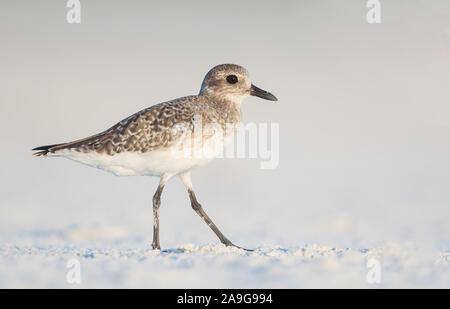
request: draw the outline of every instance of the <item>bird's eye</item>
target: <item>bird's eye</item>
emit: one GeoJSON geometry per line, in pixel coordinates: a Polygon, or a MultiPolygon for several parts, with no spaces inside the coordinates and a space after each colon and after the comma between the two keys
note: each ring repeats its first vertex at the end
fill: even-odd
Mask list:
{"type": "Polygon", "coordinates": [[[228,75],[226,78],[227,82],[231,84],[234,84],[238,82],[238,79],[236,75],[228,75]]]}

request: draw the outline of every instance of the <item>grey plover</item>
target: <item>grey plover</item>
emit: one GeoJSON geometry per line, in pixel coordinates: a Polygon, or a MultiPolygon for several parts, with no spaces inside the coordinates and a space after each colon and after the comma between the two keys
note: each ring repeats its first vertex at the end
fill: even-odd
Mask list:
{"type": "Polygon", "coordinates": [[[155,105],[138,112],[123,120],[112,127],[98,134],[71,142],[37,147],[33,149],[35,156],[60,156],[119,175],[147,175],[160,177],[159,185],[153,197],[154,226],[152,248],[160,250],[159,231],[159,212],[161,195],[167,181],[174,176],[179,176],[187,189],[192,207],[226,246],[236,246],[225,237],[207,215],[195,196],[190,177],[190,171],[211,161],[233,135],[241,119],[241,102],[250,95],[273,101],[278,100],[274,95],[253,85],[246,69],[234,64],[224,64],[213,67],[205,76],[199,94],[180,98],[155,105]]]}

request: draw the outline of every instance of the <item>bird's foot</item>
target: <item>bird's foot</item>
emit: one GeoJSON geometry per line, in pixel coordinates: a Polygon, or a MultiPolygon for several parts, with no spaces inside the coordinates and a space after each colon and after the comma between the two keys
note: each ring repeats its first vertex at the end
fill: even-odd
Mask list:
{"type": "Polygon", "coordinates": [[[244,250],[250,252],[254,251],[254,249],[248,249],[241,247],[238,246],[229,241],[227,242],[223,242],[223,244],[224,244],[228,247],[233,247],[244,250]]]}

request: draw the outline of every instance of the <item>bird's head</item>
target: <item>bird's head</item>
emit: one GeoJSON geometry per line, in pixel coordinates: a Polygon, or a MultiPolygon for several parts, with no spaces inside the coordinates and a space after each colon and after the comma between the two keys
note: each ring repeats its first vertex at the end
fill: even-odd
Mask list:
{"type": "Polygon", "coordinates": [[[238,103],[241,103],[243,99],[251,95],[272,101],[277,101],[276,97],[270,93],[255,86],[251,82],[249,74],[246,69],[238,65],[232,64],[223,64],[214,67],[206,74],[201,87],[200,94],[227,100],[238,103]]]}

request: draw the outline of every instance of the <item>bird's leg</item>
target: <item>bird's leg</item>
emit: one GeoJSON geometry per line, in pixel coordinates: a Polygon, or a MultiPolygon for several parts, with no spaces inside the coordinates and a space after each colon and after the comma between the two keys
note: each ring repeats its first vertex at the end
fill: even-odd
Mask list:
{"type": "Polygon", "coordinates": [[[154,217],[153,232],[153,238],[152,247],[155,251],[155,249],[160,249],[159,228],[159,214],[160,200],[162,192],[164,188],[165,183],[167,179],[165,177],[161,177],[160,183],[153,197],[153,213],[154,217]]]}
{"type": "Polygon", "coordinates": [[[197,200],[194,192],[192,186],[189,173],[179,175],[185,185],[188,191],[192,207],[196,212],[208,225],[217,236],[223,244],[227,246],[231,246],[238,247],[225,237],[213,222],[207,215],[203,209],[201,205],[197,200]]]}
{"type": "Polygon", "coordinates": [[[195,212],[201,217],[217,236],[220,240],[221,242],[227,246],[233,246],[237,247],[229,240],[224,236],[218,228],[208,216],[203,209],[201,205],[197,200],[194,192],[192,189],[188,189],[189,196],[191,201],[191,205],[195,212]]]}

